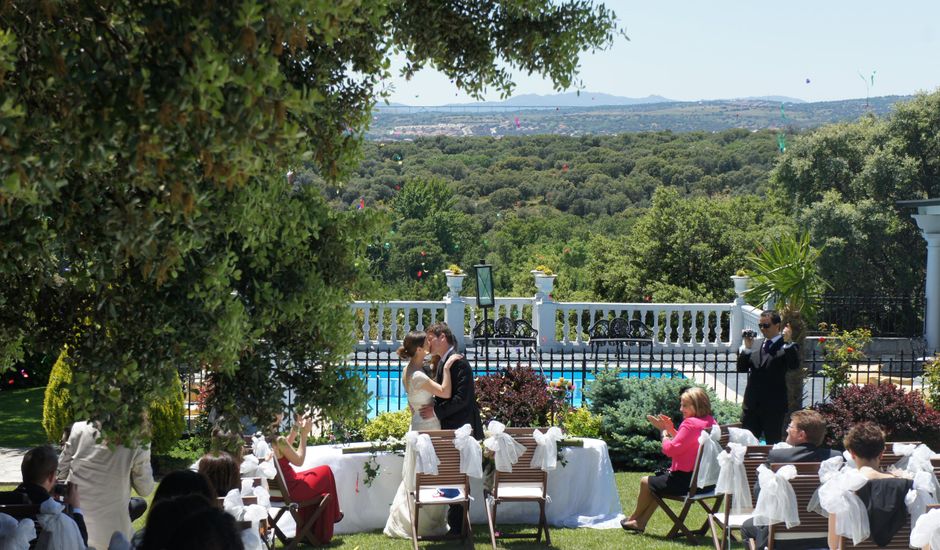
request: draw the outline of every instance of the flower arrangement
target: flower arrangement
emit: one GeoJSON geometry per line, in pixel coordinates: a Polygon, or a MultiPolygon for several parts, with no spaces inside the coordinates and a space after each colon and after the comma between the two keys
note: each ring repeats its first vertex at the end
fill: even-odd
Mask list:
{"type": "Polygon", "coordinates": [[[857,363],[866,357],[862,350],[871,340],[871,330],[864,328],[859,328],[851,331],[839,330],[837,326],[833,324],[820,323],[818,327],[822,330],[829,330],[828,336],[820,337],[818,341],[823,351],[825,359],[822,369],[825,376],[829,378],[829,394],[831,398],[842,392],[850,383],[849,375],[853,363],[857,363]]]}
{"type": "Polygon", "coordinates": [[[568,380],[561,376],[559,379],[548,382],[548,392],[564,397],[570,392],[574,390],[574,386],[573,382],[568,380]]]}
{"type": "Polygon", "coordinates": [[[553,270],[550,268],[544,265],[538,265],[535,269],[535,271],[540,271],[543,275],[548,276],[553,276],[554,274],[553,270]]]}
{"type": "Polygon", "coordinates": [[[452,275],[463,275],[464,271],[456,264],[451,264],[447,267],[446,271],[450,271],[452,275]]]}

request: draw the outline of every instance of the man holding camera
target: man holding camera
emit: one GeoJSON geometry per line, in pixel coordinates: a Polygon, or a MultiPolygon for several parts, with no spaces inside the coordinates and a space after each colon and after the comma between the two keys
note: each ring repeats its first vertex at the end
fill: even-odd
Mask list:
{"type": "Polygon", "coordinates": [[[74,521],[81,536],[81,548],[87,546],[88,536],[83,516],[80,507],[78,489],[71,485],[57,484],[56,475],[58,460],[55,450],[49,444],[29,450],[24,457],[21,467],[23,481],[14,491],[25,495],[30,504],[40,505],[51,498],[53,494],[63,498],[62,502],[66,505],[67,512],[65,521],[74,521]]]}
{"type": "Polygon", "coordinates": [[[763,337],[758,339],[753,331],[745,330],[742,347],[737,358],[737,371],[750,373],[744,395],[742,425],[759,438],[763,435],[765,442],[770,445],[781,441],[788,404],[787,387],[785,375],[787,370],[799,368],[798,346],[791,341],[791,330],[789,326],[781,327],[782,319],[776,310],[767,310],[760,315],[759,327],[763,337]]]}

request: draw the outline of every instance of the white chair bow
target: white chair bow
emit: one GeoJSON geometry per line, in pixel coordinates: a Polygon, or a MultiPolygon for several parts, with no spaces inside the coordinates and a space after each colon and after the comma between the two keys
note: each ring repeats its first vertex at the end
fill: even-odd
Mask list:
{"type": "Polygon", "coordinates": [[[7,514],[0,513],[0,550],[28,550],[30,541],[36,538],[37,534],[33,520],[28,518],[19,521],[7,514]]]}
{"type": "Polygon", "coordinates": [[[772,447],[773,450],[784,449],[789,449],[793,447],[793,446],[789,444],[784,441],[780,441],[780,442],[774,444],[772,447]]]}
{"type": "Polygon", "coordinates": [[[252,437],[252,454],[260,460],[264,460],[271,454],[272,450],[270,446],[263,436],[257,435],[252,437]]]}
{"type": "Polygon", "coordinates": [[[53,499],[49,498],[41,504],[37,520],[43,530],[50,532],[50,542],[48,550],[85,550],[86,546],[83,541],[79,528],[72,518],[63,513],[64,506],[53,499]]]}
{"type": "Polygon", "coordinates": [[[455,431],[454,445],[458,450],[460,457],[460,472],[472,477],[480,479],[483,479],[482,462],[482,450],[478,441],[473,438],[472,433],[472,428],[470,424],[466,424],[455,431]]]}
{"type": "Polygon", "coordinates": [[[250,535],[246,536],[244,530],[242,533],[242,539],[246,550],[260,550],[262,545],[259,533],[259,524],[261,520],[268,517],[267,509],[263,506],[258,504],[253,504],[245,506],[240,493],[239,489],[233,489],[224,497],[223,506],[224,511],[231,515],[238,521],[247,521],[251,522],[252,528],[248,530],[250,535]]]}
{"type": "Polygon", "coordinates": [[[273,479],[276,475],[276,468],[271,460],[261,460],[253,454],[245,456],[240,467],[240,472],[242,477],[262,477],[268,479],[273,479]]]}
{"type": "Polygon", "coordinates": [[[836,533],[843,537],[850,538],[855,546],[869,537],[870,531],[869,519],[866,507],[855,492],[867,483],[868,479],[857,470],[853,468],[844,468],[821,485],[818,491],[820,507],[828,514],[836,514],[836,533]]]}
{"type": "Polygon", "coordinates": [[[701,455],[699,466],[697,481],[697,486],[700,488],[715,484],[719,475],[719,468],[717,460],[722,451],[721,447],[719,443],[721,432],[720,426],[716,424],[712,426],[710,431],[703,430],[700,434],[698,440],[701,450],[701,455]]]}
{"type": "Polygon", "coordinates": [[[788,529],[800,525],[795,493],[789,481],[798,474],[794,465],[787,465],[774,472],[763,463],[758,468],[758,481],[761,490],[754,510],[753,521],[755,525],[770,525],[783,522],[788,529]]]}
{"type": "Polygon", "coordinates": [[[717,458],[720,470],[715,489],[716,494],[734,495],[731,501],[731,513],[736,514],[750,513],[753,507],[751,495],[751,489],[748,485],[744,459],[746,452],[746,446],[736,443],[728,443],[729,450],[719,454],[717,458]]]}
{"type": "Polygon", "coordinates": [[[536,443],[536,447],[530,465],[533,468],[538,468],[544,471],[551,471],[557,469],[557,443],[563,439],[564,435],[559,427],[549,427],[544,434],[538,430],[533,430],[533,437],[536,443]]]}
{"type": "MultiPolygon", "coordinates": [[[[820,463],[818,475],[821,485],[824,484],[837,475],[846,463],[844,457],[840,455],[827,459],[820,463]]],[[[814,512],[824,517],[828,517],[828,513],[821,507],[819,497],[819,490],[817,489],[813,494],[807,506],[807,511],[814,512]]]]}
{"type": "Polygon", "coordinates": [[[937,496],[934,485],[937,477],[931,472],[918,471],[914,476],[912,489],[910,489],[905,497],[905,503],[911,518],[912,525],[916,522],[921,515],[925,513],[928,505],[937,504],[937,496]]]}
{"type": "Polygon", "coordinates": [[[924,548],[928,543],[932,549],[940,548],[940,509],[934,509],[920,516],[916,521],[910,535],[910,546],[916,548],[924,548]]]}
{"type": "Polygon", "coordinates": [[[487,428],[488,437],[484,440],[484,446],[495,453],[495,466],[497,471],[504,472],[512,472],[512,467],[524,453],[525,447],[514,440],[510,435],[505,433],[505,425],[495,420],[490,422],[487,428]]]}
{"type": "Polygon", "coordinates": [[[915,475],[919,472],[925,472],[930,473],[930,482],[932,486],[931,494],[935,497],[940,497],[940,482],[933,473],[933,467],[931,460],[934,454],[933,450],[924,444],[913,446],[914,445],[894,443],[894,453],[905,456],[895,464],[895,469],[900,469],[915,475]]]}
{"type": "Polygon", "coordinates": [[[241,497],[257,497],[257,504],[266,508],[270,508],[270,494],[268,490],[261,486],[253,486],[254,479],[242,479],[242,481],[240,493],[241,497]]]}
{"type": "Polygon", "coordinates": [[[736,443],[745,446],[760,445],[760,441],[756,438],[750,430],[744,428],[730,427],[728,428],[729,438],[729,443],[736,443]]]}
{"type": "Polygon", "coordinates": [[[415,469],[416,473],[423,473],[433,475],[437,475],[440,461],[437,456],[430,438],[429,434],[420,434],[416,431],[408,431],[405,437],[408,448],[406,452],[414,453],[415,459],[415,469]]]}
{"type": "Polygon", "coordinates": [[[845,461],[845,466],[853,469],[857,469],[857,466],[849,451],[843,451],[842,455],[845,461]]]}

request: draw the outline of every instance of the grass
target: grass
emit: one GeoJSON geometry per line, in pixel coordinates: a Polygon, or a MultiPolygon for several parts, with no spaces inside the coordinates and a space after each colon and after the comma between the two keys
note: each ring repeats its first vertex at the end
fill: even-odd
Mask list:
{"type": "MultiPolygon", "coordinates": [[[[706,550],[712,547],[710,538],[700,538],[693,544],[684,539],[668,540],[664,538],[671,525],[667,517],[660,511],[656,511],[644,534],[627,533],[618,528],[608,530],[551,528],[552,546],[537,544],[533,541],[517,540],[500,541],[499,546],[508,550],[543,550],[547,549],[594,550],[622,549],[663,550],[669,549],[706,550]]],[[[389,539],[379,529],[373,532],[342,535],[337,535],[327,548],[341,548],[345,550],[407,550],[412,547],[409,539],[389,539]]],[[[617,472],[615,476],[619,495],[625,513],[629,513],[634,506],[640,478],[647,474],[635,472],[617,472]]],[[[488,527],[484,524],[474,524],[474,550],[490,549],[488,527]]],[[[434,550],[461,547],[456,542],[422,543],[420,548],[434,550]]],[[[687,525],[697,527],[706,519],[704,514],[698,506],[690,515],[687,525]]],[[[531,529],[526,526],[510,526],[500,525],[499,530],[507,532],[516,532],[531,529]]],[[[146,518],[142,518],[134,523],[135,530],[143,526],[146,518]]],[[[0,485],[0,490],[11,490],[14,486],[0,485]]],[[[283,547],[278,543],[277,548],[283,547]]]]}
{"type": "Polygon", "coordinates": [[[26,448],[48,443],[47,438],[41,424],[45,387],[8,390],[0,391],[0,448],[26,448]]]}

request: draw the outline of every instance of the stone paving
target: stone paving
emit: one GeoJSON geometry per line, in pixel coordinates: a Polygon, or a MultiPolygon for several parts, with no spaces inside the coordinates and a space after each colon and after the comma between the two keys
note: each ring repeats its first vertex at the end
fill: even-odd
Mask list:
{"type": "Polygon", "coordinates": [[[28,449],[0,448],[0,483],[18,483],[22,480],[20,467],[22,462],[22,458],[28,449]]]}

